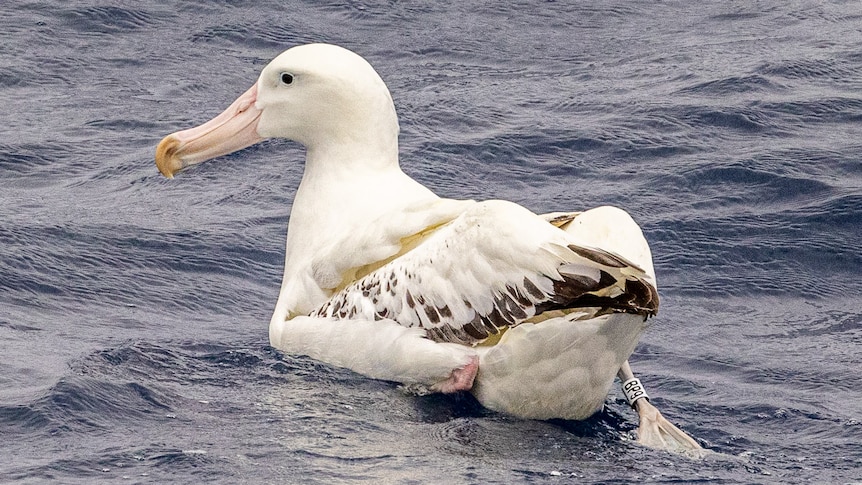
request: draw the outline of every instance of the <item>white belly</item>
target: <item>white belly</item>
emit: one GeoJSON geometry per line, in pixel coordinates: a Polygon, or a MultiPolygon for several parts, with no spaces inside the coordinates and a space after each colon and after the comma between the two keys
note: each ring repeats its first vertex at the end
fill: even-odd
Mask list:
{"type": "Polygon", "coordinates": [[[633,351],[645,326],[644,318],[638,315],[616,313],[581,321],[569,321],[567,317],[553,318],[537,324],[525,323],[508,330],[496,346],[477,348],[480,358],[479,371],[472,392],[481,403],[490,409],[529,419],[584,419],[601,409],[617,372],[633,351]]]}

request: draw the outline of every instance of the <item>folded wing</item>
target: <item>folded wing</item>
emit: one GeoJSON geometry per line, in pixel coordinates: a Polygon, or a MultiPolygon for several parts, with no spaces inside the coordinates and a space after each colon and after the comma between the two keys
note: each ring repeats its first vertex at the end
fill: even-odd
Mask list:
{"type": "Polygon", "coordinates": [[[657,291],[644,270],[616,254],[585,244],[524,208],[510,202],[486,201],[475,205],[451,222],[441,227],[411,251],[340,290],[313,312],[312,316],[370,320],[391,319],[406,327],[417,327],[425,330],[429,338],[437,341],[470,344],[478,343],[524,321],[540,321],[544,315],[559,314],[586,308],[595,314],[621,312],[652,316],[658,309],[657,291]]]}

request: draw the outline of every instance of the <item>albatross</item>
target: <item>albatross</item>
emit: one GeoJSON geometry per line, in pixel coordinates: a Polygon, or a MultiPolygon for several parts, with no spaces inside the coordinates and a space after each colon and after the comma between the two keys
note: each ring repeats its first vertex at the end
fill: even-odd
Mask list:
{"type": "Polygon", "coordinates": [[[202,125],[167,135],[158,145],[155,158],[158,169],[167,178],[188,167],[274,137],[290,139],[306,147],[305,168],[289,217],[283,280],[269,329],[270,345],[288,354],[304,355],[372,377],[444,393],[469,391],[488,409],[528,419],[584,419],[601,409],[617,376],[627,400],[639,415],[638,442],[650,447],[684,452],[701,449],[697,442],[666,420],[652,404],[628,362],[649,318],[658,312],[659,298],[650,249],[638,225],[625,211],[612,207],[538,215],[515,203],[499,200],[477,201],[442,198],[403,172],[398,160],[399,125],[392,97],[380,76],[364,58],[344,48],[325,43],[292,47],[267,64],[255,84],[218,116],[202,125]]]}

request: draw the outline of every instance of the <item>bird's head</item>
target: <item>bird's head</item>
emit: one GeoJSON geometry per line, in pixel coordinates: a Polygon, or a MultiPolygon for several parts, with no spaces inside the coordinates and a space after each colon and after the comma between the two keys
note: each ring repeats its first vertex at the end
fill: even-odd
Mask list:
{"type": "Polygon", "coordinates": [[[157,145],[156,164],[163,175],[170,178],[181,169],[244,148],[267,138],[286,138],[303,144],[311,151],[338,152],[334,158],[345,157],[379,156],[379,152],[391,152],[397,145],[398,124],[393,103],[388,90],[379,75],[365,59],[347,49],[327,44],[309,44],[291,48],[277,57],[264,68],[257,82],[217,117],[199,126],[168,135],[157,145]]]}

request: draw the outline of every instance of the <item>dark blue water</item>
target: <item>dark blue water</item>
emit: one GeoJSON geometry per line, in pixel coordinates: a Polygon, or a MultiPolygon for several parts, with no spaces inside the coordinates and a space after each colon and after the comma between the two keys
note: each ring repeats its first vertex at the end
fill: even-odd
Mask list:
{"type": "Polygon", "coordinates": [[[857,2],[642,2],[627,4],[420,2],[104,2],[10,0],[0,8],[0,483],[632,483],[850,483],[862,481],[862,77],[862,13],[857,2]],[[663,304],[631,361],[662,412],[717,454],[701,462],[642,448],[629,441],[637,420],[614,389],[603,412],[584,422],[527,422],[484,410],[469,396],[412,396],[397,387],[299,357],[282,355],[268,347],[267,323],[279,289],[287,218],[302,169],[302,149],[288,142],[272,141],[196,168],[171,181],[160,178],[152,161],[155,145],[164,134],[206,121],[251,85],[264,64],[289,46],[314,40],[341,44],[367,57],[388,83],[401,116],[403,168],[445,197],[508,198],[539,212],[617,204],[634,214],[652,243],[663,304]]]}

